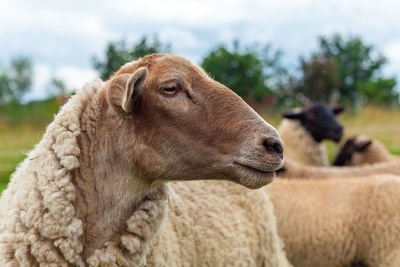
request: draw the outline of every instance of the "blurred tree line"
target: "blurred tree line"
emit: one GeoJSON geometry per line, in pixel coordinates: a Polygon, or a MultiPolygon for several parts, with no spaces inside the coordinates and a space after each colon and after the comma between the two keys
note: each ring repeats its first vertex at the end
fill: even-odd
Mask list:
{"type": "Polygon", "coordinates": [[[309,59],[300,58],[301,76],[288,93],[293,93],[301,98],[311,101],[337,102],[349,105],[371,103],[384,105],[385,104],[398,104],[399,98],[399,93],[395,91],[396,81],[394,77],[388,78],[383,76],[382,71],[382,67],[387,63],[387,59],[375,50],[373,46],[365,44],[359,37],[351,37],[346,40],[337,34],[329,38],[325,37],[319,37],[319,49],[314,52],[309,59]]]}
{"type": "Polygon", "coordinates": [[[162,53],[160,52],[169,53],[171,50],[169,43],[165,45],[160,42],[157,36],[155,36],[151,39],[144,36],[137,42],[139,43],[133,45],[129,47],[125,40],[112,41],[108,43],[105,53],[105,58],[101,59],[97,57],[92,57],[92,63],[93,67],[99,72],[101,79],[106,80],[117,70],[124,64],[131,61],[152,53],[162,53]]]}
{"type": "Polygon", "coordinates": [[[0,69],[0,105],[6,102],[15,101],[21,101],[23,94],[27,92],[31,87],[33,75],[32,64],[27,57],[17,57],[12,59],[9,65],[0,69]]]}
{"type": "MultiPolygon", "coordinates": [[[[242,97],[248,102],[269,104],[273,103],[277,106],[291,106],[304,105],[310,102],[321,101],[333,104],[340,103],[349,106],[359,106],[364,104],[399,105],[399,94],[396,90],[397,80],[393,77],[385,77],[382,73],[382,69],[387,63],[387,59],[375,49],[373,45],[365,44],[361,38],[355,36],[346,38],[336,34],[329,37],[318,37],[318,48],[307,57],[300,57],[298,71],[289,71],[282,62],[282,51],[272,49],[271,44],[255,44],[247,46],[241,45],[239,41],[235,41],[230,45],[220,45],[211,50],[202,60],[201,65],[213,78],[229,87],[242,97]]],[[[125,63],[151,53],[171,52],[171,45],[161,43],[156,35],[151,39],[145,36],[136,43],[130,45],[124,40],[109,42],[103,57],[92,57],[92,64],[104,81],[109,78],[119,67],[125,63]]],[[[0,69],[0,104],[12,100],[20,101],[22,95],[30,88],[32,81],[32,67],[30,61],[26,58],[17,58],[11,61],[10,66],[0,69]]],[[[54,94],[66,91],[66,87],[61,80],[53,78],[50,85],[54,94]]]]}

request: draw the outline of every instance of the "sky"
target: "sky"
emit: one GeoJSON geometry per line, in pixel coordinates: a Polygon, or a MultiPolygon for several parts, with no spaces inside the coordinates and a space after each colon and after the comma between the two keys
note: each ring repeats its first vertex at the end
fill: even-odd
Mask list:
{"type": "Polygon", "coordinates": [[[157,33],[160,40],[172,45],[172,52],[186,57],[198,65],[205,55],[219,44],[231,44],[236,38],[243,44],[251,44],[255,42],[262,44],[271,43],[273,48],[282,50],[284,63],[291,71],[296,71],[301,56],[306,57],[318,47],[317,36],[330,36],[335,33],[339,33],[346,37],[359,36],[368,44],[372,45],[390,61],[384,69],[385,76],[396,76],[400,82],[400,1],[396,0],[271,0],[257,1],[231,0],[227,1],[207,0],[200,1],[186,0],[153,0],[139,1],[115,0],[111,1],[57,0],[0,0],[0,66],[6,66],[14,56],[28,56],[32,60],[35,75],[32,91],[25,97],[29,100],[45,98],[51,77],[62,79],[70,89],[80,88],[84,83],[95,79],[97,74],[92,67],[90,59],[94,56],[101,57],[104,53],[107,41],[125,39],[130,43],[137,42],[143,35],[152,36],[157,33]]]}

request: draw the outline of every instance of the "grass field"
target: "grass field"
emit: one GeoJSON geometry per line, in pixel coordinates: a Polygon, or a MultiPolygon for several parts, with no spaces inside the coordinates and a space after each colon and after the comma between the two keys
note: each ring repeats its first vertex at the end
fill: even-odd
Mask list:
{"type": "Polygon", "coordinates": [[[26,157],[26,153],[30,151],[41,138],[48,123],[50,123],[54,114],[58,111],[59,105],[56,100],[47,100],[45,101],[35,102],[22,106],[14,103],[10,103],[0,107],[0,192],[6,187],[10,176],[15,170],[18,164],[26,157]]]}
{"type": "MultiPolygon", "coordinates": [[[[58,104],[54,99],[42,102],[29,104],[21,108],[12,105],[0,107],[0,193],[6,186],[10,176],[15,170],[16,166],[26,157],[26,152],[30,151],[41,138],[45,130],[46,125],[52,120],[53,116],[58,110],[58,104]]],[[[392,110],[375,107],[366,107],[356,114],[350,113],[345,113],[339,116],[339,120],[344,126],[346,136],[351,136],[357,134],[365,134],[376,138],[383,142],[393,154],[400,155],[400,110],[392,110]]],[[[274,126],[279,124],[280,118],[280,114],[263,114],[264,119],[274,126]]],[[[332,160],[336,152],[336,145],[332,142],[324,142],[328,149],[329,157],[332,160]]]]}

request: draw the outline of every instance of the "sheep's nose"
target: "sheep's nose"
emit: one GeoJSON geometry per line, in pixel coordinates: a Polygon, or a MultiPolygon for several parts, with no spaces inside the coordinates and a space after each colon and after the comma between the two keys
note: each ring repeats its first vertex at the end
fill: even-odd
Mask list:
{"type": "Polygon", "coordinates": [[[283,146],[281,142],[277,139],[273,138],[268,138],[270,139],[266,139],[263,143],[264,146],[266,147],[267,151],[271,152],[278,155],[281,158],[283,158],[283,146]]]}
{"type": "Polygon", "coordinates": [[[334,140],[337,142],[339,142],[343,136],[343,129],[342,127],[338,127],[334,129],[333,132],[335,136],[334,140]]]}
{"type": "Polygon", "coordinates": [[[339,135],[342,135],[343,133],[343,128],[339,126],[340,127],[336,127],[334,130],[335,133],[339,135]]]}

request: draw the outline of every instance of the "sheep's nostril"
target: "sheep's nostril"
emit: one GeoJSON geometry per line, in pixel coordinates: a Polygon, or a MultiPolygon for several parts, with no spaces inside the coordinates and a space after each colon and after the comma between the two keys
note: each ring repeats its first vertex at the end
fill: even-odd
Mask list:
{"type": "Polygon", "coordinates": [[[342,127],[338,127],[334,129],[334,132],[338,134],[342,134],[343,132],[343,128],[342,127]]]}
{"type": "Polygon", "coordinates": [[[268,151],[276,154],[281,158],[283,158],[283,146],[281,143],[281,142],[276,139],[266,139],[263,144],[267,149],[268,151]]]}
{"type": "Polygon", "coordinates": [[[333,131],[333,132],[336,136],[335,140],[336,139],[338,141],[340,141],[341,137],[342,139],[343,133],[343,128],[341,127],[337,127],[339,128],[335,128],[333,131]]]}

